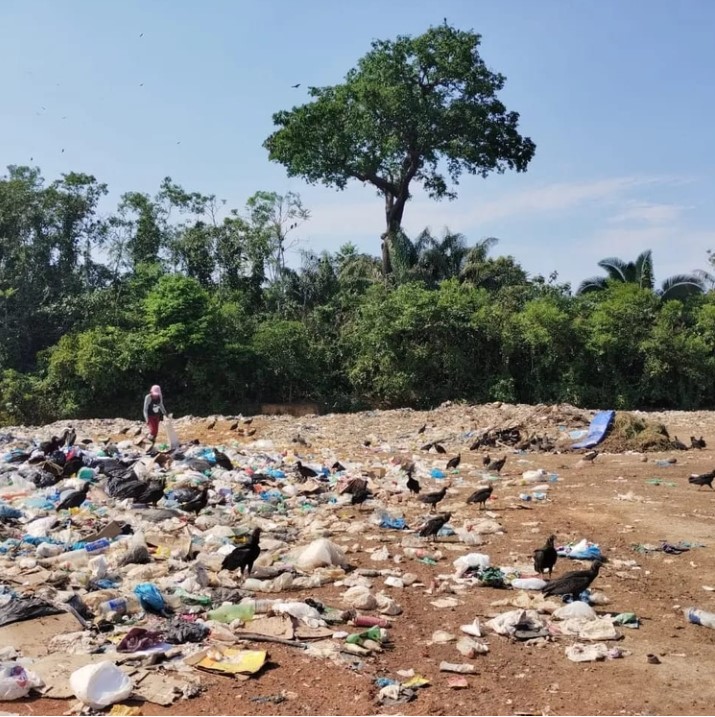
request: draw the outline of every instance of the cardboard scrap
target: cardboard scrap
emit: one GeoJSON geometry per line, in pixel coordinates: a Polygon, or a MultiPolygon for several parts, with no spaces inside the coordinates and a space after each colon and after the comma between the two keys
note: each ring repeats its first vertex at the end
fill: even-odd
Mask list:
{"type": "Polygon", "coordinates": [[[69,699],[74,697],[69,680],[71,675],[74,671],[94,662],[103,660],[112,659],[112,655],[103,655],[54,653],[32,662],[30,669],[40,677],[44,684],[40,691],[44,697],[55,699],[69,699]]]}
{"type": "Polygon", "coordinates": [[[165,673],[151,672],[140,670],[133,674],[134,684],[133,696],[137,697],[147,702],[164,706],[169,706],[183,696],[191,696],[191,692],[196,693],[201,685],[190,676],[184,675],[180,678],[165,673]]]}
{"type": "Polygon", "coordinates": [[[115,704],[109,712],[110,717],[134,717],[142,714],[142,713],[139,707],[119,704],[115,704]]]}
{"type": "Polygon", "coordinates": [[[111,521],[101,530],[84,538],[84,542],[93,542],[103,538],[112,539],[117,537],[122,534],[122,530],[123,524],[116,521],[111,521]]]}
{"type": "Polygon", "coordinates": [[[50,654],[50,640],[57,635],[76,632],[84,628],[72,613],[68,612],[14,623],[0,627],[0,645],[13,647],[21,653],[23,657],[43,657],[50,654]]]}
{"type": "MultiPolygon", "coordinates": [[[[291,640],[295,637],[295,632],[291,618],[288,616],[273,616],[271,617],[262,617],[251,620],[242,631],[291,640]]],[[[239,637],[242,630],[237,630],[236,633],[239,637]]]]}
{"type": "Polygon", "coordinates": [[[218,645],[199,652],[185,659],[185,663],[198,669],[220,674],[229,674],[244,680],[260,671],[265,663],[267,655],[265,651],[242,650],[222,645],[218,645]]]}

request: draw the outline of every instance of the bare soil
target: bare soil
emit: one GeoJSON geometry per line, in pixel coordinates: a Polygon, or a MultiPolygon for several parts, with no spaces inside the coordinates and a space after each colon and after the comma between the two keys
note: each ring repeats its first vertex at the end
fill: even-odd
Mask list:
{"type": "MultiPolygon", "coordinates": [[[[712,470],[715,459],[715,413],[662,413],[653,417],[688,444],[690,434],[703,435],[709,444],[707,449],[640,454],[600,454],[593,464],[582,465],[578,454],[511,454],[488,507],[504,527],[504,534],[488,536],[478,549],[462,545],[456,553],[443,546],[444,557],[435,567],[407,560],[398,565],[429,585],[437,575],[453,572],[452,560],[474,550],[488,553],[494,565],[523,564],[553,531],[561,543],[585,537],[599,544],[610,561],[636,559],[641,570],[621,570],[607,563],[593,587],[605,593],[612,602],[603,610],[636,613],[643,622],[639,630],[625,630],[619,646],[631,652],[626,658],[598,663],[571,663],[563,649],[575,640],[567,638],[532,647],[487,632],[490,653],[466,661],[452,645],[427,645],[436,629],[459,633],[459,626],[478,616],[483,621],[506,608],[491,605],[515,593],[478,587],[459,597],[463,604],[451,609],[434,609],[424,587],[384,588],[404,609],[390,630],[391,648],[354,670],[309,657],[294,648],[269,644],[270,668],[244,683],[225,677],[203,675],[204,691],[197,699],[179,701],[167,709],[144,703],[140,708],[143,715],[449,714],[713,714],[715,710],[715,631],[686,623],[681,609],[693,605],[715,612],[715,594],[702,586],[715,586],[715,491],[688,485],[688,475],[712,470]],[[396,677],[396,670],[411,668],[431,681],[410,703],[387,707],[376,703],[375,677],[396,677]],[[534,467],[559,474],[546,502],[519,502],[521,472],[534,467]],[[467,676],[468,689],[450,690],[447,674],[439,671],[440,661],[475,663],[479,673],[467,676]],[[675,556],[658,552],[641,555],[632,545],[663,542],[692,541],[706,545],[675,556]],[[284,690],[292,694],[279,704],[254,699],[280,694],[284,690]],[[654,461],[674,457],[678,461],[669,467],[658,467],[654,461]],[[649,664],[648,654],[658,655],[661,664],[649,664]],[[647,482],[655,477],[664,481],[658,485],[647,482]]],[[[209,432],[203,419],[178,422],[180,437],[218,445],[272,439],[277,450],[296,451],[305,461],[317,463],[334,457],[378,466],[397,456],[420,456],[419,445],[435,438],[444,439],[447,456],[428,455],[435,466],[461,451],[463,484],[453,488],[439,508],[454,511],[454,525],[477,511],[463,501],[480,481],[482,451],[468,452],[468,431],[510,422],[501,409],[452,406],[427,413],[409,411],[321,417],[255,417],[256,435],[238,438],[223,419],[209,432]],[[292,442],[297,434],[308,440],[309,448],[292,442]],[[416,432],[427,421],[428,427],[423,436],[416,432]]],[[[402,554],[400,532],[375,530],[355,538],[362,551],[349,554],[352,564],[378,569],[389,564],[372,562],[364,549],[386,544],[392,554],[402,554]]],[[[0,710],[22,714],[63,714],[71,705],[64,701],[34,699],[0,704],[0,710]]],[[[569,429],[585,426],[589,413],[558,415],[557,411],[541,427],[559,437],[561,421],[569,429]]],[[[289,598],[313,597],[339,607],[340,589],[332,585],[302,593],[290,593],[289,598]]],[[[423,506],[407,500],[401,504],[412,525],[425,512],[423,506]]],[[[554,575],[582,565],[560,558],[554,575]]],[[[529,408],[532,423],[541,415],[529,408]]],[[[87,429],[96,432],[102,427],[88,424],[87,429]]],[[[433,487],[423,480],[423,490],[433,487]]]]}

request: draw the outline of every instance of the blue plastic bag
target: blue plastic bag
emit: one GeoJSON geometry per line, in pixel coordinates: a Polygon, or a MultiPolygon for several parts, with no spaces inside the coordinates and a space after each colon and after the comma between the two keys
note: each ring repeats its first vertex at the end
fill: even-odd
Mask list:
{"type": "Polygon", "coordinates": [[[445,473],[439,469],[435,468],[431,470],[430,474],[432,478],[437,479],[441,479],[445,477],[445,473]]]}
{"type": "Polygon", "coordinates": [[[380,526],[382,528],[392,529],[397,530],[402,530],[406,528],[406,522],[404,518],[399,518],[388,515],[383,515],[381,519],[380,526]]]}
{"type": "Polygon", "coordinates": [[[165,602],[163,597],[156,586],[150,583],[141,583],[135,587],[134,592],[140,602],[142,609],[149,612],[162,613],[165,609],[165,602]]]}
{"type": "Polygon", "coordinates": [[[0,520],[9,519],[18,519],[22,517],[22,512],[8,505],[0,503],[0,520]]]}

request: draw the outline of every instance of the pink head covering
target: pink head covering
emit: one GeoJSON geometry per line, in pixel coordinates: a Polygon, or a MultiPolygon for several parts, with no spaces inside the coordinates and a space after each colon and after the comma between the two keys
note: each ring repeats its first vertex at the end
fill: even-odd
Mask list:
{"type": "Polygon", "coordinates": [[[159,385],[153,385],[150,390],[150,394],[153,396],[157,397],[161,397],[162,396],[161,389],[159,385]]]}

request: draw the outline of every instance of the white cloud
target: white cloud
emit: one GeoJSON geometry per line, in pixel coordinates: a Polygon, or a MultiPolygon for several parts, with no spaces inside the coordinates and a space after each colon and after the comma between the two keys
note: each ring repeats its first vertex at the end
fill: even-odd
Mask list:
{"type": "MultiPolygon", "coordinates": [[[[650,185],[674,184],[683,181],[677,177],[653,176],[624,176],[590,181],[553,183],[504,195],[494,199],[471,202],[465,198],[451,203],[431,201],[420,195],[409,203],[405,213],[405,228],[409,234],[428,226],[441,227],[447,224],[453,231],[465,231],[477,226],[482,229],[488,224],[503,220],[528,218],[533,216],[563,213],[586,205],[603,204],[618,206],[627,205],[619,212],[623,220],[649,216],[654,222],[659,213],[663,221],[669,211],[656,205],[624,199],[624,195],[650,185]]],[[[313,236],[329,235],[333,237],[365,235],[376,236],[385,230],[381,201],[377,197],[371,201],[341,202],[312,205],[310,222],[306,227],[306,235],[313,236]]]]}
{"type": "Polygon", "coordinates": [[[665,224],[673,222],[680,218],[685,210],[692,208],[676,204],[660,204],[631,200],[624,203],[623,210],[609,219],[612,222],[639,222],[653,225],[658,224],[665,224]]]}

